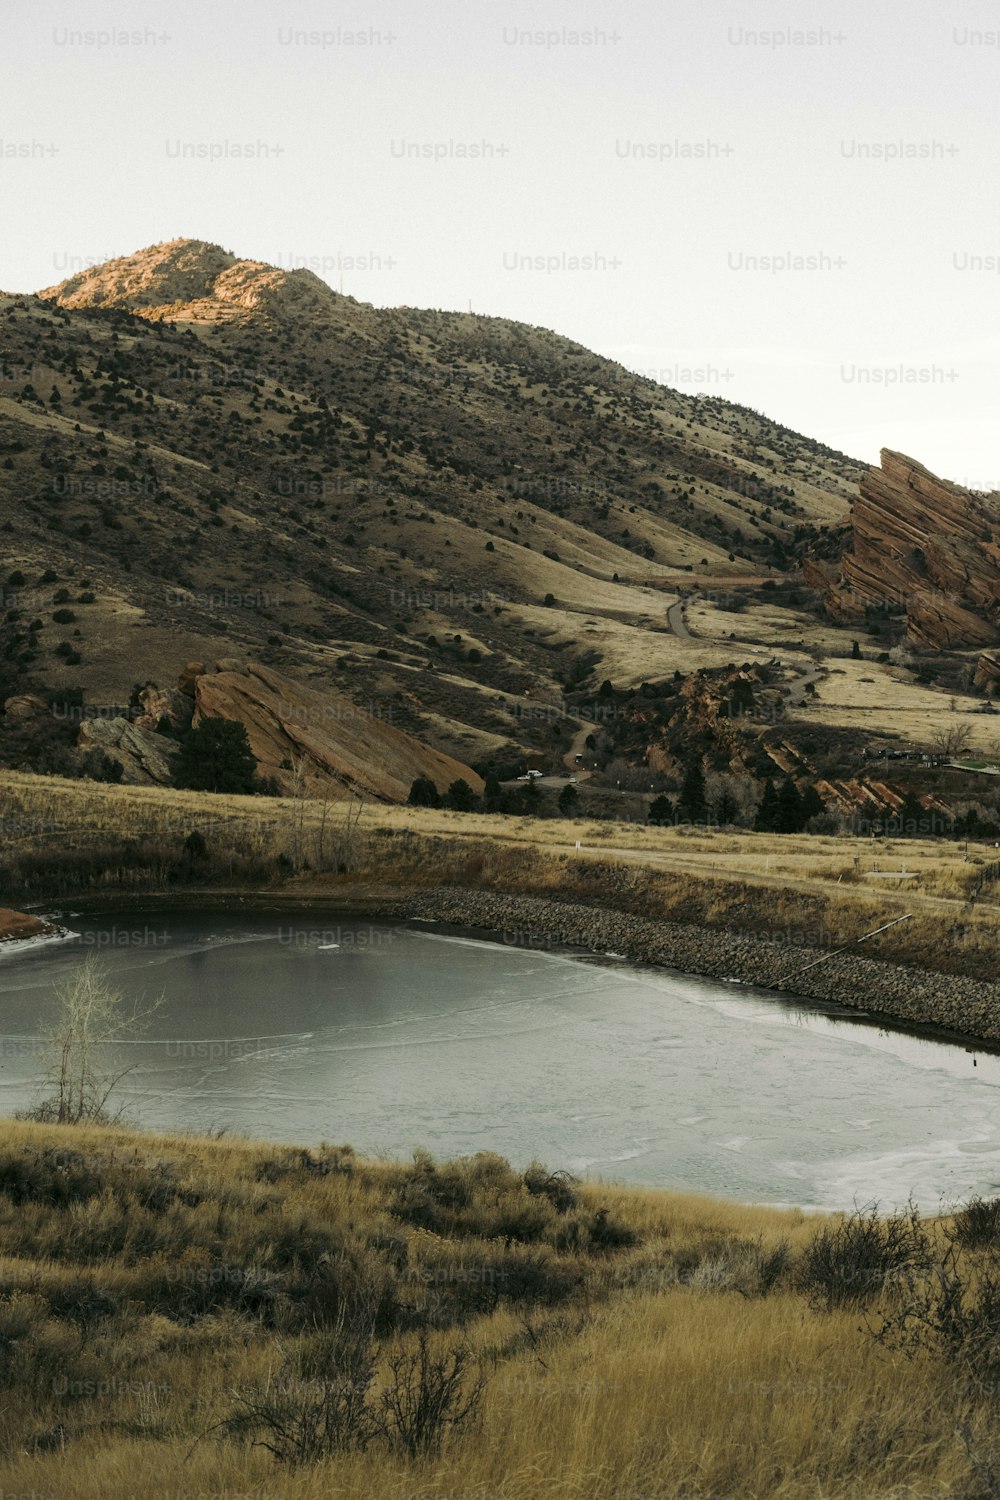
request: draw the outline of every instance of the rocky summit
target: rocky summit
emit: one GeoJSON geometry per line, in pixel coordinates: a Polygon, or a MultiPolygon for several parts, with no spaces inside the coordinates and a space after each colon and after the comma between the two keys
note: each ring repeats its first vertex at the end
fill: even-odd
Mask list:
{"type": "Polygon", "coordinates": [[[245,323],[253,319],[274,322],[323,317],[336,304],[335,294],[316,276],[306,269],[287,271],[257,261],[242,260],[218,246],[187,239],[176,239],[88,269],[38,294],[62,308],[123,308],[150,321],[169,320],[188,324],[209,323],[245,323]]]}

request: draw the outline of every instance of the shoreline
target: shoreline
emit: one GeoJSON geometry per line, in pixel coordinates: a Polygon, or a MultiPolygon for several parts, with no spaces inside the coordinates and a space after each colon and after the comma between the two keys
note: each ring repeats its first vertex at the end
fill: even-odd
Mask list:
{"type": "Polygon", "coordinates": [[[768,941],[749,933],[678,923],[556,897],[443,886],[418,890],[347,881],[322,887],[315,883],[254,891],[217,888],[195,891],[109,893],[104,897],[77,897],[67,904],[80,911],[107,906],[270,908],[325,909],[374,921],[434,923],[505,945],[607,959],[614,955],[630,962],[768,991],[777,997],[806,1000],[852,1012],[876,1025],[882,1021],[917,1035],[930,1035],[957,1045],[975,1043],[1000,1049],[1000,984],[949,975],[862,955],[768,941]]]}

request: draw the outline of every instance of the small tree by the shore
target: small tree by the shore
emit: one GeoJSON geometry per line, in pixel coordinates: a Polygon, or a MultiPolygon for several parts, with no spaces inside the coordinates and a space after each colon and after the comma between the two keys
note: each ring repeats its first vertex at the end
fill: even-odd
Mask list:
{"type": "Polygon", "coordinates": [[[110,1106],[111,1095],[133,1068],[109,1066],[107,1052],[114,1044],[140,1035],[161,1001],[128,1003],[123,993],[109,985],[107,973],[92,954],[58,990],[59,1015],[48,1036],[55,1057],[46,1079],[47,1095],[26,1114],[36,1121],[66,1124],[105,1123],[121,1115],[110,1106]]]}

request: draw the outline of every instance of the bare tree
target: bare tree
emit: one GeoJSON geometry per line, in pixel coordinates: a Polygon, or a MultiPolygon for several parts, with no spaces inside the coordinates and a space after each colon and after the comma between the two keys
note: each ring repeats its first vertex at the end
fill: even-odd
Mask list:
{"type": "Polygon", "coordinates": [[[954,758],[966,750],[972,737],[972,727],[966,724],[957,724],[939,730],[932,736],[930,742],[931,748],[936,754],[946,758],[954,758]]]}
{"type": "Polygon", "coordinates": [[[57,991],[60,1007],[57,1021],[47,1035],[54,1052],[54,1061],[45,1082],[51,1092],[30,1112],[33,1119],[62,1123],[102,1122],[114,1117],[108,1112],[111,1095],[133,1068],[109,1066],[107,1050],[115,1044],[140,1034],[163,1000],[130,1002],[108,983],[107,973],[92,954],[57,991]]]}
{"type": "Polygon", "coordinates": [[[319,832],[317,869],[331,869],[347,871],[355,868],[365,846],[365,838],[361,825],[365,805],[363,797],[356,797],[345,805],[342,817],[328,820],[327,801],[323,805],[323,816],[319,832]]]}

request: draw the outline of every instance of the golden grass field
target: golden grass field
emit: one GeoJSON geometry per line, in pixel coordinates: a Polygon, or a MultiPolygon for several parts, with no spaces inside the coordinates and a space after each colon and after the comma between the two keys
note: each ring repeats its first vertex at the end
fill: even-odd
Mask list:
{"type": "MultiPolygon", "coordinates": [[[[881,1305],[898,1301],[890,1276],[874,1293],[828,1308],[802,1269],[813,1236],[838,1220],[658,1192],[579,1184],[556,1207],[539,1187],[491,1156],[449,1166],[362,1161],[337,1148],[308,1153],[245,1141],[144,1136],[119,1129],[0,1124],[0,1223],[2,1227],[0,1466],[4,1492],[86,1500],[175,1495],[444,1500],[871,1500],[875,1497],[996,1495],[974,1478],[995,1451],[992,1399],[954,1351],[886,1349],[871,1336],[881,1305]],[[474,1421],[413,1455],[386,1437],[293,1467],[224,1424],[265,1389],[286,1415],[336,1379],[329,1333],[346,1305],[378,1308],[372,1400],[392,1381],[392,1356],[414,1351],[425,1328],[432,1354],[460,1345],[486,1388],[474,1421]]],[[[926,1225],[934,1255],[941,1254],[947,1224],[926,1225]]],[[[984,1276],[992,1263],[988,1249],[971,1257],[984,1276]]]]}

